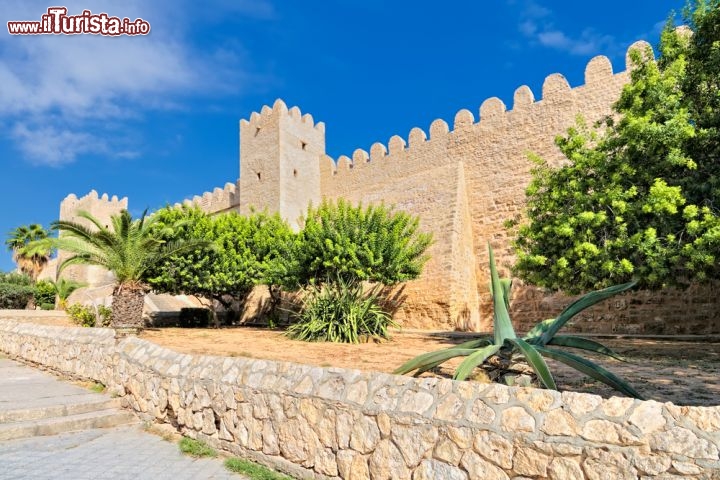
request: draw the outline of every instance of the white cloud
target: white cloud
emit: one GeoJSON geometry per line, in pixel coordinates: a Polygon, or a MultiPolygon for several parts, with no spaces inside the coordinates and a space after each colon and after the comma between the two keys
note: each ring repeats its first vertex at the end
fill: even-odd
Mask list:
{"type": "Polygon", "coordinates": [[[87,133],[79,133],[68,130],[59,130],[54,127],[37,127],[32,129],[23,123],[17,123],[12,130],[11,136],[17,143],[20,150],[35,163],[57,167],[74,161],[78,155],[89,152],[107,152],[107,146],[103,141],[87,133]]]}
{"type": "Polygon", "coordinates": [[[531,0],[522,3],[518,30],[534,44],[563,51],[575,55],[581,55],[586,56],[615,50],[619,47],[613,36],[600,34],[591,29],[586,29],[578,36],[571,36],[555,26],[551,10],[531,0]]]}
{"type": "Polygon", "coordinates": [[[571,38],[561,31],[557,30],[549,30],[538,33],[536,37],[540,44],[544,46],[566,51],[572,54],[586,56],[598,53],[605,48],[611,48],[615,42],[612,36],[598,34],[590,30],[584,31],[579,38],[571,38]]]}
{"type": "MultiPolygon", "coordinates": [[[[96,136],[103,127],[99,120],[127,120],[142,114],[147,109],[178,109],[186,98],[213,93],[241,93],[254,77],[241,45],[224,46],[216,51],[198,51],[189,39],[188,31],[198,19],[195,13],[200,10],[222,16],[223,12],[265,19],[273,17],[274,11],[270,3],[262,0],[211,0],[200,7],[189,0],[161,1],[126,0],[122,2],[106,0],[63,1],[70,14],[79,14],[84,9],[119,17],[142,18],[151,23],[152,30],[149,36],[119,37],[104,37],[93,35],[60,36],[56,35],[22,36],[0,35],[0,120],[12,125],[10,136],[31,161],[53,165],[66,163],[89,151],[82,146],[86,143],[98,144],[96,136]],[[41,135],[50,135],[44,142],[41,135]]],[[[39,20],[49,5],[45,0],[4,0],[0,15],[0,26],[14,20],[39,20]]],[[[103,145],[110,156],[117,147],[119,154],[128,149],[110,144],[103,145]]],[[[208,15],[203,21],[214,21],[208,15]]]]}

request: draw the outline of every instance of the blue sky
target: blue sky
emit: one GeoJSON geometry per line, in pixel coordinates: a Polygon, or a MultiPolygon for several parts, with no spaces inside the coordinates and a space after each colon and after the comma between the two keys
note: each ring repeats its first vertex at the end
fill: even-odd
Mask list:
{"type": "MultiPolygon", "coordinates": [[[[58,217],[60,201],[69,193],[83,195],[91,191],[129,197],[131,213],[157,208],[235,181],[238,176],[238,121],[279,97],[326,124],[328,154],[336,158],[397,134],[405,138],[412,127],[427,128],[436,117],[451,122],[458,109],[467,108],[476,113],[486,97],[498,96],[511,108],[514,89],[527,84],[539,99],[544,77],[561,72],[573,87],[582,84],[585,64],[595,55],[608,55],[616,71],[623,71],[625,50],[635,40],[644,39],[656,46],[661,28],[670,11],[681,9],[685,1],[656,0],[583,3],[542,0],[454,1],[449,2],[356,0],[323,1],[235,0],[187,0],[63,1],[73,15],[85,9],[114,16],[146,19],[153,29],[148,37],[52,36],[9,36],[5,27],[7,20],[38,20],[52,3],[30,0],[2,0],[0,49],[0,235],[19,225],[38,222],[47,225],[58,217]]],[[[9,251],[0,253],[0,271],[14,268],[9,251]]]]}

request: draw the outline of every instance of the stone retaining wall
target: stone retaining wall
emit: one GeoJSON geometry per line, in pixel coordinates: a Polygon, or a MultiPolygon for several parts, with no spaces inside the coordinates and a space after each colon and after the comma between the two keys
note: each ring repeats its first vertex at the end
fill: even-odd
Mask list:
{"type": "Polygon", "coordinates": [[[389,479],[484,479],[715,479],[720,478],[720,407],[685,407],[616,397],[607,400],[594,395],[461,382],[434,378],[418,378],[261,360],[179,354],[135,337],[116,339],[113,330],[52,327],[0,320],[0,350],[16,358],[46,366],[63,373],[85,377],[105,384],[111,392],[123,396],[128,405],[144,416],[175,425],[185,435],[204,439],[215,446],[275,467],[298,478],[389,479]]]}

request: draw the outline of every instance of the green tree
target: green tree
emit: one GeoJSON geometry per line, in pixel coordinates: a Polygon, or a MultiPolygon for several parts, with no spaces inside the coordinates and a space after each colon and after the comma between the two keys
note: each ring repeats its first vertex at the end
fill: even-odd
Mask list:
{"type": "Polygon", "coordinates": [[[164,259],[192,250],[207,243],[201,240],[169,243],[157,238],[153,226],[156,222],[155,218],[146,218],[145,213],[135,221],[127,210],[122,210],[119,214],[111,216],[109,228],[90,213],[82,211],[77,215],[91,224],[91,228],[78,222],[60,220],[53,223],[53,228],[61,232],[61,236],[52,243],[59,249],[73,254],[59,265],[59,272],[71,265],[97,265],[105,268],[115,275],[116,285],[113,291],[113,300],[111,322],[112,327],[142,327],[142,313],[144,302],[144,295],[150,287],[143,281],[146,271],[164,259]]]}
{"type": "MultiPolygon", "coordinates": [[[[277,214],[255,213],[245,217],[233,212],[210,217],[195,206],[178,208],[165,207],[152,216],[157,222],[155,227],[158,237],[166,242],[207,240],[209,244],[181,254],[169,256],[146,272],[147,281],[155,290],[176,294],[194,295],[216,301],[229,310],[235,301],[243,303],[254,286],[268,283],[268,271],[277,269],[274,265],[279,262],[283,251],[282,247],[293,235],[289,226],[277,214]]],[[[212,302],[211,307],[217,325],[217,316],[212,302]]]]}
{"type": "Polygon", "coordinates": [[[527,223],[519,227],[516,244],[518,257],[514,273],[531,283],[549,288],[577,292],[637,279],[640,286],[652,288],[719,277],[720,221],[717,210],[720,205],[720,165],[718,161],[717,134],[717,77],[708,76],[708,72],[717,71],[719,56],[709,57],[698,54],[709,43],[717,50],[720,39],[717,14],[718,0],[703,0],[686,13],[693,27],[703,26],[693,35],[675,29],[671,20],[662,33],[658,61],[653,61],[649,52],[635,51],[632,55],[634,66],[630,79],[614,108],[616,115],[606,119],[594,130],[581,121],[555,142],[569,162],[560,168],[551,168],[539,158],[527,193],[527,223]],[[692,89],[688,83],[690,73],[710,86],[695,88],[703,82],[697,79],[692,89]]]}
{"type": "Polygon", "coordinates": [[[310,283],[322,282],[328,279],[341,279],[347,282],[364,281],[390,285],[418,278],[428,257],[425,252],[432,242],[432,235],[419,231],[419,219],[401,211],[396,212],[383,205],[355,206],[341,199],[336,202],[325,201],[317,208],[309,208],[302,230],[290,248],[287,260],[280,266],[283,270],[277,276],[279,282],[290,288],[300,288],[310,283]]]}
{"type": "Polygon", "coordinates": [[[52,252],[48,231],[39,224],[31,224],[17,227],[8,236],[5,242],[7,246],[13,253],[13,259],[17,264],[20,271],[28,275],[35,280],[49,260],[52,252]]]}
{"type": "Polygon", "coordinates": [[[431,235],[419,231],[419,219],[404,212],[396,212],[382,205],[354,206],[342,199],[336,202],[325,201],[317,208],[309,208],[302,230],[289,247],[286,259],[271,276],[278,283],[290,289],[305,289],[305,296],[298,320],[287,332],[291,337],[306,340],[349,342],[355,343],[366,337],[387,337],[387,327],[393,325],[391,316],[383,309],[388,306],[381,288],[417,278],[428,258],[426,251],[432,240],[431,235]],[[375,284],[368,292],[363,281],[375,284]]]}

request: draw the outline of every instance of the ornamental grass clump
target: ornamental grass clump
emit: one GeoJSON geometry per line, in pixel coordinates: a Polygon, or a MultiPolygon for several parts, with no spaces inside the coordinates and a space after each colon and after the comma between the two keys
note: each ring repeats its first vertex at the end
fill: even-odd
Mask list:
{"type": "Polygon", "coordinates": [[[309,285],[303,300],[303,306],[298,315],[297,322],[288,327],[287,334],[290,338],[308,341],[324,341],[344,343],[357,343],[374,338],[389,339],[388,327],[397,327],[388,313],[383,310],[379,296],[380,285],[376,285],[366,291],[362,283],[356,280],[346,280],[338,278],[333,281],[328,281],[318,285],[309,285]]]}
{"type": "Polygon", "coordinates": [[[492,248],[488,245],[489,250],[493,307],[493,335],[485,335],[450,348],[424,354],[409,360],[393,373],[404,374],[414,371],[416,376],[435,368],[454,357],[467,357],[455,370],[454,379],[462,381],[472,374],[476,367],[482,366],[491,372],[496,379],[502,379],[511,384],[515,378],[513,372],[522,372],[522,358],[542,386],[549,389],[558,389],[543,356],[561,362],[631,397],[642,399],[641,395],[626,382],[604,368],[574,353],[550,347],[566,347],[598,353],[620,360],[625,360],[608,348],[592,340],[575,336],[557,335],[558,331],[575,315],[595,304],[633,287],[635,282],[613,286],[587,294],[570,304],[557,318],[545,320],[534,327],[522,338],[516,335],[509,314],[509,299],[511,280],[499,278],[495,264],[492,248]]]}

